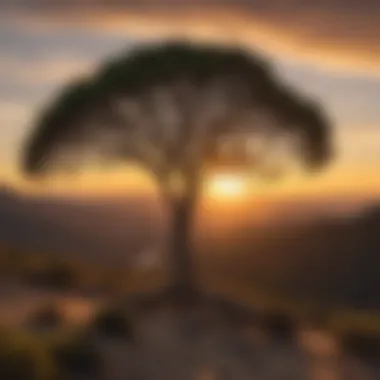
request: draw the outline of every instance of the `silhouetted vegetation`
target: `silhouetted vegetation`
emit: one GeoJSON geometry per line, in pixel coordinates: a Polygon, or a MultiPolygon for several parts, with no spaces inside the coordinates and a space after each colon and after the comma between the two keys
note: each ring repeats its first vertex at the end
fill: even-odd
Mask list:
{"type": "Polygon", "coordinates": [[[371,360],[375,359],[377,363],[380,357],[380,335],[366,332],[364,331],[354,331],[345,333],[342,337],[343,346],[348,353],[354,357],[358,357],[363,360],[371,360]]]}
{"type": "Polygon", "coordinates": [[[52,355],[56,362],[58,367],[63,374],[80,375],[95,376],[101,369],[102,358],[96,345],[89,337],[83,336],[77,336],[66,341],[59,343],[53,348],[52,355]]]}
{"type": "Polygon", "coordinates": [[[52,304],[47,304],[42,307],[36,311],[29,317],[28,324],[31,328],[44,330],[49,329],[57,329],[63,325],[64,321],[63,317],[60,310],[56,305],[52,304]]]}
{"type": "Polygon", "coordinates": [[[0,379],[9,380],[52,380],[59,379],[57,370],[51,357],[47,347],[36,337],[31,335],[27,335],[17,331],[3,331],[0,332],[0,379]]]}
{"type": "Polygon", "coordinates": [[[34,286],[47,288],[55,290],[67,290],[72,288],[78,283],[77,278],[76,268],[72,266],[67,262],[52,260],[52,262],[46,266],[35,270],[30,271],[25,274],[25,280],[27,284],[34,286]]]}
{"type": "Polygon", "coordinates": [[[102,336],[112,338],[116,338],[123,339],[128,341],[132,341],[134,337],[133,325],[130,319],[125,310],[120,308],[110,307],[101,310],[95,317],[93,323],[93,328],[102,336]]]}
{"type": "Polygon", "coordinates": [[[86,146],[86,152],[93,149],[99,159],[108,162],[134,162],[150,172],[171,215],[170,251],[172,255],[171,266],[172,271],[171,294],[181,301],[186,297],[190,300],[197,291],[193,272],[191,231],[202,188],[204,167],[238,167],[248,173],[255,171],[264,178],[278,178],[288,170],[287,164],[296,159],[307,169],[316,170],[326,166],[332,155],[332,148],[329,121],[320,105],[296,91],[278,77],[267,62],[257,55],[238,48],[182,43],[171,43],[164,45],[145,47],[107,62],[92,75],[68,85],[40,116],[23,152],[22,169],[28,175],[48,174],[78,167],[82,158],[77,156],[77,162],[62,162],[61,158],[86,146]],[[275,150],[286,143],[288,152],[277,157],[275,150]],[[173,179],[180,184],[180,192],[174,183],[173,179]]]}
{"type": "Polygon", "coordinates": [[[298,326],[296,320],[289,315],[279,312],[271,312],[269,311],[264,313],[260,317],[260,325],[265,333],[266,333],[272,338],[278,341],[291,341],[295,336],[296,331],[298,326]]]}

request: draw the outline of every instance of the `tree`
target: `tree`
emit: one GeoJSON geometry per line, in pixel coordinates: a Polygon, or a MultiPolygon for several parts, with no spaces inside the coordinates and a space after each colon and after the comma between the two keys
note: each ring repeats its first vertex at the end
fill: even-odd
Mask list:
{"type": "Polygon", "coordinates": [[[79,163],[95,162],[104,164],[134,160],[152,174],[159,185],[160,193],[172,212],[172,232],[171,245],[174,289],[189,294],[194,290],[194,283],[191,256],[191,229],[193,225],[194,212],[205,173],[204,168],[231,165],[250,170],[254,173],[268,177],[280,175],[293,159],[311,169],[321,168],[329,160],[331,151],[329,123],[320,107],[280,81],[269,65],[256,56],[234,48],[176,43],[146,47],[106,63],[93,76],[68,85],[61,95],[43,112],[27,144],[22,166],[28,174],[44,174],[59,170],[79,168],[79,163]]]}

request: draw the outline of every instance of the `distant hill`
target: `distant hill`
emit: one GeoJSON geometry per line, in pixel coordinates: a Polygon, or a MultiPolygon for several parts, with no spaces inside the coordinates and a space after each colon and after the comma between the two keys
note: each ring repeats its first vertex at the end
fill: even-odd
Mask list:
{"type": "Polygon", "coordinates": [[[152,214],[154,206],[145,199],[110,199],[101,201],[34,197],[23,197],[3,188],[0,192],[0,241],[14,246],[31,250],[38,249],[59,253],[68,253],[104,257],[112,261],[113,258],[128,258],[147,246],[154,243],[157,238],[157,230],[152,228],[152,214]]]}
{"type": "Polygon", "coordinates": [[[327,218],[299,223],[286,223],[261,228],[257,226],[243,228],[231,239],[219,245],[214,241],[213,248],[214,254],[209,256],[207,260],[212,260],[207,265],[222,265],[231,276],[235,273],[240,278],[257,285],[295,295],[329,300],[335,304],[340,303],[363,308],[380,308],[380,204],[364,210],[361,214],[347,218],[327,218]]]}
{"type": "MultiPolygon", "coordinates": [[[[122,258],[137,254],[140,250],[158,246],[165,225],[156,203],[145,195],[138,197],[69,198],[24,196],[5,187],[0,187],[0,241],[29,249],[43,249],[55,252],[73,252],[85,255],[97,255],[105,259],[122,258]]],[[[318,216],[325,215],[332,207],[337,214],[341,208],[353,208],[347,201],[342,205],[335,201],[331,207],[317,203],[308,203],[303,200],[288,202],[263,204],[262,200],[255,199],[248,206],[233,202],[228,207],[217,205],[211,209],[207,206],[201,213],[201,227],[199,236],[202,241],[207,242],[213,237],[218,240],[222,237],[230,241],[236,233],[249,227],[255,229],[265,223],[271,226],[275,223],[283,226],[298,220],[313,220],[318,216]],[[266,221],[256,215],[257,207],[265,208],[266,221]],[[207,218],[202,218],[202,213],[207,210],[207,218]]]]}
{"type": "MultiPolygon", "coordinates": [[[[305,216],[292,219],[292,209],[298,212],[296,203],[285,205],[282,210],[279,205],[271,205],[274,212],[271,222],[260,223],[245,210],[247,216],[234,223],[226,220],[229,231],[212,227],[212,223],[206,222],[199,241],[198,260],[202,264],[225,269],[226,276],[236,275],[247,283],[287,292],[293,295],[311,297],[363,307],[380,307],[380,204],[374,204],[358,214],[345,215],[337,212],[340,217],[315,212],[318,206],[312,204],[313,216],[305,214],[306,208],[300,213],[305,216]]],[[[23,197],[3,188],[0,192],[0,241],[29,250],[40,249],[50,252],[79,254],[84,257],[95,258],[111,263],[115,260],[127,262],[144,250],[160,249],[161,245],[163,220],[158,219],[157,204],[145,198],[74,199],[23,197]]]]}

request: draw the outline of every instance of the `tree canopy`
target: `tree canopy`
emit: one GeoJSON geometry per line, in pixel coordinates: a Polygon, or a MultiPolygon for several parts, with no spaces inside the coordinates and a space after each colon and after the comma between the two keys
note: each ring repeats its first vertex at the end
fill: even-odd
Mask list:
{"type": "Polygon", "coordinates": [[[22,167],[27,173],[38,174],[78,165],[80,159],[95,159],[110,162],[135,160],[163,180],[176,170],[186,176],[196,172],[204,165],[236,160],[240,164],[251,166],[255,169],[264,168],[269,158],[278,151],[277,141],[290,141],[299,160],[311,168],[321,168],[331,156],[330,126],[322,109],[318,104],[306,98],[281,81],[271,67],[259,57],[237,48],[226,48],[214,46],[173,43],[169,44],[144,47],[101,65],[93,75],[68,85],[58,97],[42,112],[28,141],[22,167]]]}

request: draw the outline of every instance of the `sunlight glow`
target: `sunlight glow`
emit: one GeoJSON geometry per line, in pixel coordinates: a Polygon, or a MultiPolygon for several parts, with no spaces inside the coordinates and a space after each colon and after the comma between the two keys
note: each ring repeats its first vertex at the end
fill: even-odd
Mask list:
{"type": "Polygon", "coordinates": [[[207,187],[207,192],[211,195],[217,197],[230,198],[240,197],[244,195],[248,190],[248,183],[247,179],[243,176],[238,174],[228,173],[223,173],[219,174],[216,174],[211,177],[207,187]]]}

